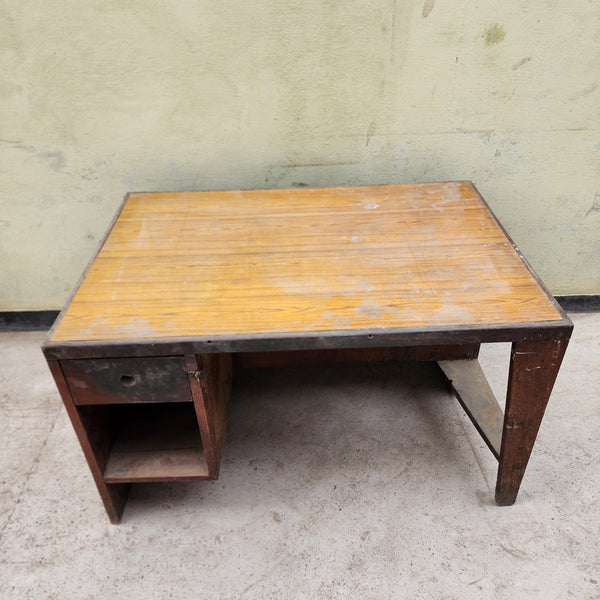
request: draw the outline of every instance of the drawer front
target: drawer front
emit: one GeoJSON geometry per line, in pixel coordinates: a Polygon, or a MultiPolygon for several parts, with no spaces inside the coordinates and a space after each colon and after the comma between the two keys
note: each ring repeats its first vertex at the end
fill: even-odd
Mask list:
{"type": "Polygon", "coordinates": [[[80,359],[60,361],[75,404],[104,404],[162,402],[191,402],[191,391],[183,357],[143,357],[139,358],[80,359]]]}

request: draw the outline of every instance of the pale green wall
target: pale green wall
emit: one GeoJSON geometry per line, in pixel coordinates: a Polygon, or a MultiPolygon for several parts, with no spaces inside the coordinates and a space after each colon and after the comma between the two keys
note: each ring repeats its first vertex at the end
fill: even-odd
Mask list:
{"type": "Polygon", "coordinates": [[[554,293],[600,293],[600,6],[596,0],[526,0],[503,2],[489,0],[249,1],[219,0],[108,1],[3,0],[0,9],[0,310],[54,309],[62,306],[127,191],[248,188],[472,179],[554,293]]]}

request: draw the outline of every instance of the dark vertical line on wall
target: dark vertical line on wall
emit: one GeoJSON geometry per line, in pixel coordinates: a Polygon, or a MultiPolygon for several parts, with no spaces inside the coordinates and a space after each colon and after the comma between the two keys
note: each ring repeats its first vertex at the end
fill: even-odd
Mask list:
{"type": "Polygon", "coordinates": [[[392,17],[391,28],[390,51],[390,61],[393,65],[395,55],[396,33],[396,16],[397,0],[393,0],[392,5],[392,17]]]}

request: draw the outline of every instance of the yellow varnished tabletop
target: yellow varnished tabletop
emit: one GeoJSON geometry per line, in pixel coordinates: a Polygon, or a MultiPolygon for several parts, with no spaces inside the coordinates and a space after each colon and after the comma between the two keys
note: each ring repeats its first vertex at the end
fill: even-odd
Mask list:
{"type": "Polygon", "coordinates": [[[52,335],[51,342],[218,336],[369,330],[490,325],[559,321],[563,318],[513,248],[470,182],[340,188],[180,193],[131,193],[116,223],[52,335]]]}

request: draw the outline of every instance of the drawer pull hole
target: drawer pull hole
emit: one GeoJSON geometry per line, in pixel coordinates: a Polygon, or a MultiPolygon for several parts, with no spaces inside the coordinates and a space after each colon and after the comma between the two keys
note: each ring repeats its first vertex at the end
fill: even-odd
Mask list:
{"type": "Polygon", "coordinates": [[[123,386],[126,387],[131,387],[135,385],[136,384],[136,380],[135,376],[125,374],[120,377],[120,381],[123,386]]]}

